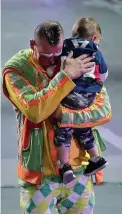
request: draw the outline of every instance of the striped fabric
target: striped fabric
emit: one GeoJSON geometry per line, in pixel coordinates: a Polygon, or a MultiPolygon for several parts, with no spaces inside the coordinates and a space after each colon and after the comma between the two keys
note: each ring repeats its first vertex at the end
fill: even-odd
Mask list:
{"type": "Polygon", "coordinates": [[[21,180],[21,191],[20,202],[21,208],[23,213],[28,213],[49,214],[82,214],[80,213],[87,214],[92,214],[93,212],[94,207],[95,203],[94,195],[92,182],[90,177],[87,177],[83,175],[78,175],[75,180],[65,185],[59,182],[58,180],[54,182],[54,178],[53,180],[46,178],[45,179],[42,183],[42,184],[41,188],[36,188],[36,186],[26,183],[23,187],[23,183],[21,180]]]}
{"type": "Polygon", "coordinates": [[[95,102],[88,108],[83,109],[79,110],[73,110],[63,107],[59,106],[60,110],[57,109],[56,111],[56,115],[60,114],[60,118],[59,125],[61,127],[67,127],[78,128],[95,127],[95,126],[103,124],[111,120],[111,107],[108,94],[105,87],[103,87],[100,94],[97,94],[95,102]]]}

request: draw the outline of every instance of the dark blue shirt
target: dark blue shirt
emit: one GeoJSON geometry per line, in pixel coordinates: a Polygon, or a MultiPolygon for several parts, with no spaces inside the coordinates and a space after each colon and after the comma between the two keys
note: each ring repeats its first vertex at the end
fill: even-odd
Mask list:
{"type": "Polygon", "coordinates": [[[93,61],[95,62],[95,65],[94,78],[89,77],[85,77],[83,74],[80,78],[77,79],[74,79],[73,81],[76,85],[76,87],[72,91],[80,94],[85,93],[95,93],[100,92],[103,85],[102,81],[100,77],[100,74],[104,75],[107,71],[107,66],[105,62],[102,54],[95,43],[93,41],[77,37],[75,38],[71,38],[64,40],[64,43],[62,52],[62,56],[67,56],[71,50],[72,52],[73,50],[73,56],[74,58],[78,57],[83,54],[87,54],[90,56],[94,55],[95,57],[93,61]]]}

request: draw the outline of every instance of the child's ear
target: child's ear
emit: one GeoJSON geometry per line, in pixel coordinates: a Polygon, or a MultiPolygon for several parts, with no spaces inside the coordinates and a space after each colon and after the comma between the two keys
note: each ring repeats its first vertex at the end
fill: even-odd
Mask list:
{"type": "Polygon", "coordinates": [[[97,38],[97,35],[94,35],[92,38],[93,43],[97,38]]]}
{"type": "Polygon", "coordinates": [[[34,39],[30,40],[30,47],[33,51],[34,49],[35,44],[36,45],[34,40],[32,40],[34,39]]]}

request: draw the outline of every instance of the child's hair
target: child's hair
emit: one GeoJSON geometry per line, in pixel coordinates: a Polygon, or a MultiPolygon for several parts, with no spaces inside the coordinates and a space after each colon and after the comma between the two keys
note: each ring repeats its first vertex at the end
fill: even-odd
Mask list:
{"type": "Polygon", "coordinates": [[[83,17],[85,18],[81,18],[74,23],[72,30],[72,36],[75,37],[77,36],[78,37],[86,38],[91,39],[91,37],[92,37],[99,32],[100,36],[102,33],[101,28],[99,24],[97,24],[96,20],[94,18],[90,17],[86,18],[88,17],[83,17]]]}

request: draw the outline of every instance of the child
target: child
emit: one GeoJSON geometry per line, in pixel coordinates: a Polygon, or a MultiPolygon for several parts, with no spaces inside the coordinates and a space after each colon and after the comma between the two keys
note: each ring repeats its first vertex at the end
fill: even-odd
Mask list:
{"type": "MultiPolygon", "coordinates": [[[[65,40],[62,52],[62,56],[67,56],[70,51],[73,51],[73,58],[77,57],[85,53],[90,55],[94,55],[95,66],[93,70],[89,73],[85,73],[80,78],[73,80],[76,85],[76,87],[72,90],[70,94],[61,101],[62,105],[71,109],[83,109],[91,105],[96,97],[96,93],[98,93],[102,90],[103,82],[107,77],[108,73],[106,64],[101,53],[98,48],[99,43],[101,39],[101,29],[100,27],[93,18],[82,18],[75,23],[72,30],[72,38],[67,39],[65,40]]],[[[55,130],[54,128],[55,133],[54,137],[56,148],[57,146],[58,157],[61,165],[59,171],[64,183],[68,183],[73,180],[75,176],[71,167],[69,163],[69,154],[72,134],[77,141],[79,145],[88,152],[90,156],[89,164],[85,170],[84,174],[88,176],[94,174],[98,171],[102,169],[107,165],[107,161],[102,157],[100,157],[98,151],[93,134],[91,128],[60,128],[56,123],[55,130]]]]}

